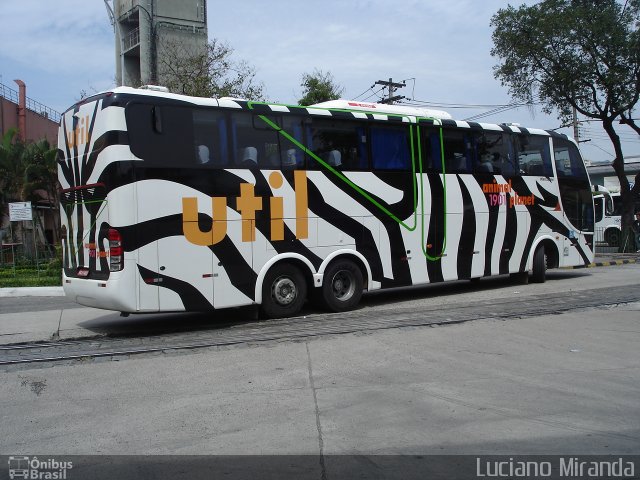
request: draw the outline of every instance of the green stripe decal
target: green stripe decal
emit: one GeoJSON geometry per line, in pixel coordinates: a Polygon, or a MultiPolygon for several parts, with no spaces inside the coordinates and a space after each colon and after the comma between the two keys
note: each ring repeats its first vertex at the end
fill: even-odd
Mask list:
{"type": "MultiPolygon", "coordinates": [[[[417,213],[418,197],[418,190],[416,174],[416,157],[418,162],[420,181],[421,225],[422,251],[428,261],[439,261],[442,257],[446,247],[447,205],[446,194],[447,190],[442,128],[440,126],[439,133],[443,187],[444,193],[443,204],[444,232],[442,251],[438,255],[432,256],[427,251],[424,220],[424,187],[421,143],[417,141],[417,156],[414,141],[415,134],[419,137],[420,129],[419,125],[414,128],[412,122],[409,126],[411,158],[412,162],[413,206],[413,225],[409,225],[395,215],[368,192],[357,185],[343,173],[330,165],[287,132],[265,115],[258,114],[258,117],[265,123],[342,181],[408,231],[415,231],[418,224],[417,213]]],[[[256,103],[265,104],[260,102],[248,102],[249,109],[253,109],[252,105],[256,103]]],[[[383,115],[407,118],[407,116],[388,114],[383,115]]],[[[352,113],[348,110],[335,110],[342,111],[352,113]]]]}

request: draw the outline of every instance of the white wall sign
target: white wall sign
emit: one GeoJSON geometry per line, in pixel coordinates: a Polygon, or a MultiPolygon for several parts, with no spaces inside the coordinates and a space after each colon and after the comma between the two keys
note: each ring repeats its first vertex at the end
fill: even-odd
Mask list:
{"type": "Polygon", "coordinates": [[[12,203],[9,203],[9,209],[10,221],[26,221],[24,220],[32,221],[32,213],[31,202],[16,202],[12,203]]]}

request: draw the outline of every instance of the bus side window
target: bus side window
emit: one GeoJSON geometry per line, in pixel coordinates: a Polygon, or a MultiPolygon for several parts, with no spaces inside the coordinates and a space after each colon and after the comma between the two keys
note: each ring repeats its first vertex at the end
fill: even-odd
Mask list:
{"type": "Polygon", "coordinates": [[[187,166],[195,164],[197,150],[194,141],[192,109],[186,107],[170,106],[161,106],[138,103],[131,103],[126,108],[125,114],[132,153],[145,161],[145,166],[158,167],[164,167],[177,164],[187,166]]]}
{"type": "Polygon", "coordinates": [[[411,168],[411,156],[409,140],[409,129],[402,126],[386,125],[376,126],[371,127],[370,131],[371,139],[372,165],[374,170],[407,170],[411,168]]]}
{"type": "Polygon", "coordinates": [[[604,199],[602,198],[595,198],[594,200],[595,216],[595,223],[600,222],[603,218],[603,203],[604,199]]]}
{"type": "Polygon", "coordinates": [[[443,139],[445,159],[445,167],[447,173],[472,173],[473,149],[471,134],[469,131],[445,129],[443,131],[443,139]]]}
{"type": "Polygon", "coordinates": [[[193,109],[193,115],[194,137],[196,163],[206,167],[212,167],[225,168],[228,164],[228,152],[226,130],[226,121],[224,113],[205,109],[193,109]]]}
{"type": "Polygon", "coordinates": [[[232,168],[279,168],[279,155],[278,134],[276,130],[257,116],[247,112],[232,112],[230,125],[232,144],[230,149],[233,159],[232,168]]]}
{"type": "Polygon", "coordinates": [[[477,173],[489,173],[507,175],[512,174],[514,170],[510,158],[507,146],[507,142],[503,133],[499,132],[482,131],[474,133],[475,147],[475,158],[474,171],[477,173]]]}
{"type": "Polygon", "coordinates": [[[421,129],[421,136],[422,168],[424,173],[431,172],[442,172],[442,157],[440,147],[440,129],[435,127],[423,127],[421,129]]]}
{"type": "Polygon", "coordinates": [[[358,122],[344,121],[333,119],[313,119],[310,131],[311,150],[329,167],[339,170],[362,170],[368,167],[368,159],[366,155],[366,138],[364,126],[358,122]]]}
{"type": "Polygon", "coordinates": [[[558,175],[568,176],[582,179],[586,178],[584,165],[576,147],[570,141],[553,138],[554,150],[554,154],[558,175]]]}
{"type": "Polygon", "coordinates": [[[523,134],[518,134],[515,136],[519,171],[519,175],[528,175],[553,177],[549,144],[549,137],[523,134]]]}
{"type": "Polygon", "coordinates": [[[281,120],[282,124],[282,129],[285,134],[279,134],[280,154],[281,169],[299,169],[304,168],[305,160],[305,156],[304,152],[299,145],[304,145],[303,134],[303,118],[295,116],[283,116],[281,120]],[[290,140],[287,136],[291,137],[294,141],[290,140]]]}

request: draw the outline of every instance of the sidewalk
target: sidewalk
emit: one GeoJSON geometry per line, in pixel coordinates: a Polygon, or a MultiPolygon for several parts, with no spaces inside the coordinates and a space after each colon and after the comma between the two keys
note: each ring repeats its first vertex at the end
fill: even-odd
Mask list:
{"type": "Polygon", "coordinates": [[[53,287],[16,287],[0,288],[0,298],[7,297],[43,297],[64,296],[64,292],[62,286],[57,287],[53,287]]]}
{"type": "MultiPolygon", "coordinates": [[[[0,345],[25,342],[66,340],[79,338],[96,337],[107,334],[122,333],[130,333],[134,331],[145,331],[151,326],[178,324],[184,321],[185,317],[171,313],[134,315],[124,318],[117,312],[86,307],[73,303],[64,297],[61,287],[44,287],[42,288],[10,288],[0,289],[0,297],[17,297],[12,299],[0,299],[0,345]],[[35,295],[41,296],[36,300],[35,295]]],[[[637,269],[595,269],[587,273],[584,269],[575,271],[569,278],[576,276],[581,281],[571,283],[572,289],[602,288],[603,277],[611,286],[637,283],[637,269]]],[[[640,264],[640,254],[617,254],[597,257],[593,266],[618,265],[625,263],[640,264]]],[[[497,298],[513,296],[513,286],[507,283],[494,289],[467,292],[465,298],[474,298],[490,294],[497,298]]],[[[536,285],[535,292],[552,292],[559,287],[555,281],[536,285]]],[[[197,315],[189,319],[194,322],[199,322],[197,315]]],[[[204,316],[202,321],[209,322],[208,317],[204,316]]],[[[494,281],[499,283],[499,279],[485,281],[494,281]]],[[[421,301],[418,296],[415,301],[421,301]]]]}

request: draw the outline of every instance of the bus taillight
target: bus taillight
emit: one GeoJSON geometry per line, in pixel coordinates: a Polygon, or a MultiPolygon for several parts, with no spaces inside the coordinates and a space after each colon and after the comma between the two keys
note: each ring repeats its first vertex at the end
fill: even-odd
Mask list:
{"type": "Polygon", "coordinates": [[[112,228],[108,230],[107,236],[109,243],[109,255],[110,271],[119,271],[123,269],[124,260],[123,257],[122,238],[120,232],[117,230],[112,228]]]}

